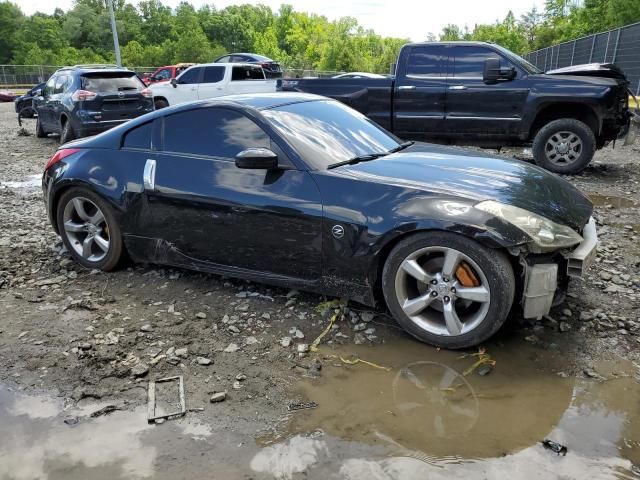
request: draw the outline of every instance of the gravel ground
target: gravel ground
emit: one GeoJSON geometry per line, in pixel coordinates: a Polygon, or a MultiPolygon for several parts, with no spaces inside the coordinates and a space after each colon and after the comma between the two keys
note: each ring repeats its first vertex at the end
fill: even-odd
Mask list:
{"type": "MultiPolygon", "coordinates": [[[[298,355],[299,344],[309,344],[327,325],[316,306],[328,299],[314,295],[209,275],[140,264],[109,274],[84,269],[73,263],[47,221],[38,181],[43,167],[58,145],[56,138],[36,139],[34,120],[25,120],[25,130],[19,130],[11,104],[0,105],[0,205],[0,381],[30,390],[47,391],[73,402],[86,397],[108,399],[130,408],[146,403],[147,379],[184,374],[189,407],[206,407],[204,415],[235,431],[265,429],[279,420],[287,402],[303,400],[294,388],[300,377],[321,374],[322,356],[298,355]],[[211,410],[210,398],[218,392],[227,392],[226,400],[211,410]]],[[[588,371],[597,358],[616,355],[637,361],[640,332],[638,313],[640,294],[640,202],[636,199],[640,188],[640,146],[601,150],[593,163],[582,175],[568,179],[594,198],[600,238],[598,260],[583,282],[573,282],[567,302],[538,324],[530,325],[515,318],[492,345],[498,349],[501,342],[528,342],[546,349],[565,348],[573,375],[588,371]]],[[[373,358],[376,345],[393,337],[409,341],[386,316],[351,304],[346,316],[325,339],[332,345],[370,344],[373,358]]]]}

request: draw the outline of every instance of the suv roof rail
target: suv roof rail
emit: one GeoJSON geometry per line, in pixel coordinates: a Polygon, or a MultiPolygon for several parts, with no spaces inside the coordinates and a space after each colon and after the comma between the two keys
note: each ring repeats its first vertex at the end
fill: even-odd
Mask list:
{"type": "Polygon", "coordinates": [[[120,67],[114,64],[78,64],[70,66],[65,66],[58,69],[57,71],[67,70],[80,69],[127,69],[124,67],[120,67]]]}

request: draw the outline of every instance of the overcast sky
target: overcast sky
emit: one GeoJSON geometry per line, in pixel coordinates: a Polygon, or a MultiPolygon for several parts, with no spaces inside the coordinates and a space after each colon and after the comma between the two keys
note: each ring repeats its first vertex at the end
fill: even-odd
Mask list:
{"type": "MultiPolygon", "coordinates": [[[[403,38],[407,37],[415,41],[424,40],[428,32],[439,33],[445,25],[452,23],[462,26],[467,25],[471,30],[476,23],[491,23],[504,17],[510,8],[518,18],[535,4],[541,10],[545,0],[512,0],[508,2],[503,0],[284,0],[263,0],[258,2],[225,0],[212,1],[202,0],[189,0],[196,7],[209,3],[221,8],[232,4],[255,3],[266,4],[276,11],[282,3],[292,4],[295,10],[321,14],[332,20],[344,16],[354,16],[363,27],[374,29],[378,34],[403,38]]],[[[66,10],[72,6],[72,0],[17,0],[17,3],[26,14],[31,14],[37,11],[52,13],[56,6],[66,10]]],[[[166,4],[174,7],[178,5],[180,0],[161,0],[166,4]]]]}

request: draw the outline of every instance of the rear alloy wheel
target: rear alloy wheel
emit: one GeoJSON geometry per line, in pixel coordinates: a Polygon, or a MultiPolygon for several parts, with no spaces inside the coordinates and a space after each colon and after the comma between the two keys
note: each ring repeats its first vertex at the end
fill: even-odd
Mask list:
{"type": "Polygon", "coordinates": [[[60,138],[60,143],[62,144],[66,143],[75,139],[75,133],[72,126],[70,121],[68,120],[64,122],[60,138]]]}
{"type": "Polygon", "coordinates": [[[576,174],[583,170],[591,161],[595,152],[596,141],[593,132],[589,126],[577,119],[560,119],[551,122],[544,126],[535,136],[532,148],[534,159],[539,166],[556,173],[565,174],[576,174]]]}
{"type": "Polygon", "coordinates": [[[446,348],[464,348],[476,345],[492,336],[506,320],[514,298],[515,280],[512,267],[503,252],[488,249],[465,237],[445,232],[434,232],[414,235],[400,242],[390,253],[383,271],[383,292],[389,309],[399,323],[411,334],[422,341],[446,348]]]}
{"type": "Polygon", "coordinates": [[[88,190],[81,188],[73,188],[63,194],[58,205],[57,214],[58,229],[66,247],[77,262],[88,268],[99,269],[107,271],[115,268],[121,259],[123,252],[123,248],[120,229],[110,208],[99,196],[88,190]]]}

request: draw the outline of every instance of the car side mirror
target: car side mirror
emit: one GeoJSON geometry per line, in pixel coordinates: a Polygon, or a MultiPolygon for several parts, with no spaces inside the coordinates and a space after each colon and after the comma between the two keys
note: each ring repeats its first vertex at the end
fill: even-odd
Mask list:
{"type": "Polygon", "coordinates": [[[249,148],[237,154],[235,158],[236,167],[246,169],[263,169],[270,170],[278,167],[278,157],[274,152],[266,148],[249,148]]]}
{"type": "Polygon", "coordinates": [[[501,67],[499,58],[487,58],[484,63],[483,80],[486,83],[495,83],[502,80],[513,80],[516,76],[517,73],[514,67],[501,67]]]}
{"type": "Polygon", "coordinates": [[[176,78],[172,78],[170,81],[171,85],[175,88],[177,88],[177,85],[178,83],[176,78]]]}

